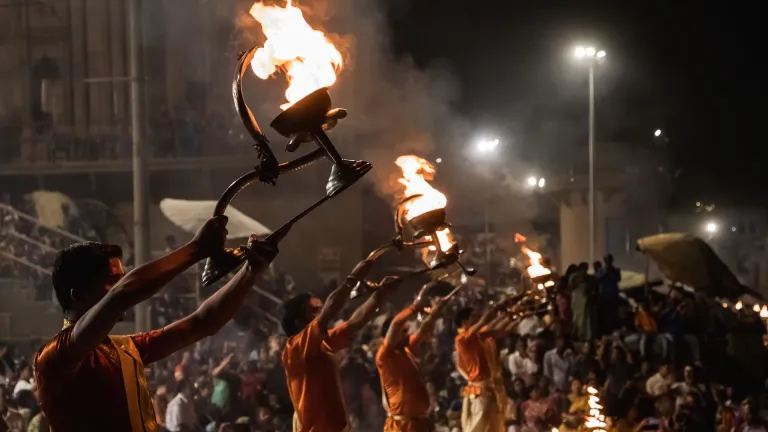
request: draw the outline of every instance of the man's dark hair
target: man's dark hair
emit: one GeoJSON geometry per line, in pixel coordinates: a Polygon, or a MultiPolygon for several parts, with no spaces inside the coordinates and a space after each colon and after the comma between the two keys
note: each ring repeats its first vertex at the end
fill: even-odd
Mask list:
{"type": "Polygon", "coordinates": [[[55,258],[52,275],[52,282],[56,297],[64,312],[70,311],[73,306],[72,291],[87,289],[93,284],[98,281],[100,276],[108,274],[110,268],[109,263],[109,258],[122,258],[122,251],[119,246],[104,244],[96,242],[85,242],[73,244],[59,251],[55,258]]]}
{"type": "Polygon", "coordinates": [[[306,305],[314,296],[310,293],[301,293],[290,298],[283,303],[283,315],[281,323],[283,329],[288,337],[298,334],[302,329],[297,327],[296,320],[302,317],[306,310],[306,305]]]}
{"type": "Polygon", "coordinates": [[[457,328],[462,327],[465,321],[470,318],[473,312],[473,308],[465,307],[458,310],[454,318],[454,323],[457,328]]]}
{"type": "Polygon", "coordinates": [[[381,329],[381,336],[385,338],[393,321],[393,317],[388,317],[383,323],[381,329]]]}

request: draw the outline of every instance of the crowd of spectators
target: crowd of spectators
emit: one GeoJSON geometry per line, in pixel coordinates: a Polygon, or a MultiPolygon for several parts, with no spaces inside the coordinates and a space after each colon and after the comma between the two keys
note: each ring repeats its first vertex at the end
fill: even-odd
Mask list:
{"type": "MultiPolygon", "coordinates": [[[[553,307],[545,314],[524,318],[513,333],[498,343],[508,397],[506,421],[508,432],[586,431],[584,420],[589,411],[587,387],[598,390],[607,424],[605,429],[612,432],[665,431],[768,431],[759,411],[765,384],[766,355],[762,340],[766,325],[748,307],[734,312],[718,306],[715,314],[698,295],[677,289],[665,293],[643,290],[633,293],[619,292],[620,272],[609,255],[600,263],[569,266],[562,275],[553,274],[554,284],[549,295],[553,307]],[[730,313],[736,325],[719,322],[719,314],[730,313]],[[734,349],[734,344],[751,344],[749,349],[734,349]]],[[[257,286],[266,294],[256,295],[231,327],[187,350],[149,366],[148,376],[153,393],[157,423],[166,431],[291,431],[293,412],[280,359],[285,338],[274,317],[279,316],[278,302],[299,289],[287,274],[268,274],[257,286]]],[[[480,307],[515,292],[516,286],[491,287],[471,280],[450,302],[429,343],[416,355],[430,396],[433,421],[439,431],[460,432],[462,378],[455,366],[453,313],[465,306],[480,307]]],[[[359,335],[350,349],[337,354],[341,380],[352,430],[381,431],[386,414],[381,401],[381,387],[374,361],[380,342],[380,324],[397,308],[388,308],[359,335]]],[[[8,431],[48,431],[36,403],[28,358],[13,354],[9,346],[0,344],[0,413],[8,431]]],[[[154,302],[155,326],[161,326],[189,312],[195,303],[183,304],[172,290],[154,302]]]]}

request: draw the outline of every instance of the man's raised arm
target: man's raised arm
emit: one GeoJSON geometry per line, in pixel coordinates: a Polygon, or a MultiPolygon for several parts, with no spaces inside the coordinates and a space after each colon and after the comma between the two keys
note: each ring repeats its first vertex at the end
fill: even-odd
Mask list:
{"type": "Polygon", "coordinates": [[[377,311],[386,300],[387,296],[395,289],[400,286],[402,279],[395,276],[387,276],[381,282],[378,287],[361,306],[358,307],[346,323],[348,330],[353,334],[358,331],[373,319],[377,311]]]}
{"type": "Polygon", "coordinates": [[[396,346],[401,338],[405,337],[403,331],[403,329],[409,320],[421,310],[425,306],[428,299],[425,294],[427,289],[432,286],[430,284],[426,284],[421,291],[412,304],[408,306],[395,315],[391,322],[385,338],[385,347],[391,347],[396,346]]]}
{"type": "Polygon", "coordinates": [[[72,332],[72,346],[79,352],[87,352],[104,340],[117,322],[121,319],[124,313],[137,304],[152,297],[165,285],[198,261],[223,248],[227,233],[226,226],[227,220],[226,216],[220,216],[208,220],[198,232],[190,243],[162,257],[135,268],[118,281],[101,300],[78,319],[72,332]]]}
{"type": "Polygon", "coordinates": [[[343,283],[328,296],[322,309],[317,318],[320,329],[327,329],[329,324],[333,319],[337,318],[349,300],[351,293],[357,283],[363,281],[371,269],[374,262],[371,260],[363,260],[357,264],[353,270],[347,277],[343,283]]]}
{"type": "Polygon", "coordinates": [[[261,242],[254,236],[248,241],[248,263],[223,287],[207,299],[191,314],[165,327],[160,335],[153,342],[151,352],[145,354],[150,362],[159,360],[204,338],[214,334],[233,318],[251,292],[257,277],[267,269],[277,253],[277,248],[272,242],[261,242]]]}

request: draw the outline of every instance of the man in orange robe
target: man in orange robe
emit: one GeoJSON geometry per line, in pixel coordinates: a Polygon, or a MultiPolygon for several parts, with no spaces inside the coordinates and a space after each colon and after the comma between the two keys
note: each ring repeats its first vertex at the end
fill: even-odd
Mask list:
{"type": "Polygon", "coordinates": [[[444,303],[444,299],[437,300],[433,306],[430,314],[425,318],[420,327],[413,335],[407,335],[407,324],[419,311],[423,310],[429,300],[425,293],[433,284],[427,284],[412,304],[404,309],[382,327],[384,340],[376,356],[376,365],[380,375],[383,396],[387,413],[384,432],[432,432],[434,427],[429,417],[431,407],[430,398],[425,384],[420,374],[413,352],[425,338],[432,335],[435,323],[444,303]]]}
{"type": "Polygon", "coordinates": [[[221,216],[207,221],[190,243],[158,259],[138,267],[124,275],[121,259],[122,252],[118,246],[90,242],[72,245],[59,252],[55,260],[52,278],[57,299],[65,314],[65,327],[35,355],[35,372],[40,404],[53,430],[60,432],[108,431],[113,432],[153,432],[158,429],[144,372],[144,367],[213,334],[232,318],[250,291],[257,276],[267,268],[277,252],[276,246],[250,239],[249,244],[248,262],[229,283],[208,299],[192,314],[159,330],[127,336],[108,336],[114,325],[136,304],[149,299],[171,280],[199,261],[222,249],[226,236],[226,217],[221,216]]]}
{"type": "Polygon", "coordinates": [[[289,392],[295,412],[293,430],[297,432],[342,432],[350,429],[339,381],[339,376],[334,354],[340,350],[348,348],[354,334],[372,319],[390,291],[400,284],[400,278],[385,278],[381,285],[353,314],[350,319],[333,329],[329,329],[331,321],[339,315],[346,304],[355,285],[365,277],[371,268],[372,260],[359,263],[343,284],[329,295],[325,302],[309,293],[299,294],[286,301],[283,306],[284,312],[282,326],[288,337],[282,356],[289,392]]]}
{"type": "Polygon", "coordinates": [[[462,418],[462,432],[502,432],[505,428],[504,411],[506,400],[501,366],[495,340],[507,334],[516,323],[509,314],[503,313],[507,305],[503,302],[491,308],[481,316],[471,308],[465,308],[458,311],[454,320],[459,332],[454,341],[457,355],[457,370],[468,381],[463,391],[462,418]]]}

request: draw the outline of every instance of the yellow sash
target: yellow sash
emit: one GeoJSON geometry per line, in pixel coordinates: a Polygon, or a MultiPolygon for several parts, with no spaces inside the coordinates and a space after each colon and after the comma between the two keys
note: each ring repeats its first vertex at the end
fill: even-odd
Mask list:
{"type": "Polygon", "coordinates": [[[110,336],[111,341],[118,350],[122,373],[132,432],[157,432],[157,427],[155,414],[150,393],[144,372],[144,367],[141,357],[130,336],[110,336]]]}

